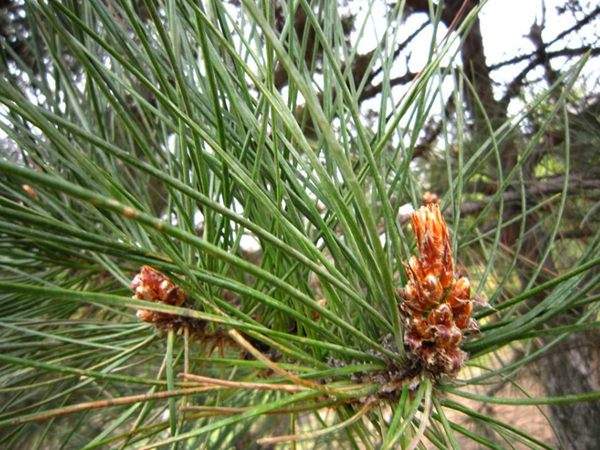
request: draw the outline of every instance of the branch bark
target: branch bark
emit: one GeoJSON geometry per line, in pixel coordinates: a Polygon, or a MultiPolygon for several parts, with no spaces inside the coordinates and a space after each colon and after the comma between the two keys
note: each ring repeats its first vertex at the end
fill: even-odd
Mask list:
{"type": "MultiPolygon", "coordinates": [[[[559,193],[562,191],[564,183],[564,175],[551,178],[535,182],[529,185],[525,191],[527,197],[532,198],[546,195],[559,193]]],[[[588,192],[591,190],[600,190],[600,180],[594,179],[586,179],[579,176],[571,176],[569,182],[569,193],[572,194],[584,192],[588,192]]],[[[464,202],[461,206],[461,215],[467,215],[474,214],[479,212],[492,201],[494,201],[494,196],[491,195],[480,201],[476,201],[464,202]]],[[[514,190],[508,190],[501,195],[505,203],[520,201],[521,197],[521,192],[514,190]]]]}

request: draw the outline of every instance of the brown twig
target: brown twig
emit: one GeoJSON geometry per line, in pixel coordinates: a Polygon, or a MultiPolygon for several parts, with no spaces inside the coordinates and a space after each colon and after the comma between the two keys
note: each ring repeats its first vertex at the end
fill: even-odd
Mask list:
{"type": "Polygon", "coordinates": [[[329,394],[330,393],[330,389],[323,385],[318,384],[311,381],[302,379],[280,367],[280,366],[267,357],[257,349],[236,330],[229,330],[228,334],[245,350],[249,352],[253,356],[264,363],[277,374],[290,380],[297,385],[307,388],[325,392],[329,394]]]}
{"type": "MultiPolygon", "coordinates": [[[[558,176],[530,184],[525,191],[526,196],[537,196],[557,193],[562,192],[564,180],[564,176],[558,176]]],[[[582,192],[600,189],[600,180],[592,179],[586,179],[572,175],[571,174],[569,184],[569,193],[582,192]]],[[[492,201],[494,201],[494,196],[490,196],[480,201],[476,201],[464,202],[461,206],[461,215],[472,214],[476,214],[482,210],[492,201]]],[[[516,190],[509,190],[501,194],[503,200],[507,202],[520,200],[521,196],[521,192],[516,190]]]]}
{"type": "Polygon", "coordinates": [[[505,93],[500,102],[502,104],[507,104],[511,98],[515,97],[519,92],[529,72],[539,65],[544,63],[546,59],[548,60],[562,56],[567,57],[578,56],[587,53],[591,56],[596,56],[600,55],[600,47],[583,46],[576,48],[567,48],[551,52],[547,52],[541,55],[537,54],[536,58],[531,61],[509,84],[505,93]]]}
{"type": "Polygon", "coordinates": [[[308,390],[307,387],[294,384],[282,384],[266,383],[246,382],[225,380],[186,373],[183,373],[179,375],[183,379],[211,386],[218,386],[237,389],[260,390],[293,392],[292,393],[308,390]]]}
{"type": "Polygon", "coordinates": [[[144,394],[120,397],[89,402],[85,402],[60,408],[51,409],[40,413],[36,413],[10,419],[6,419],[0,422],[0,428],[11,427],[17,426],[26,423],[43,421],[62,416],[89,410],[113,407],[154,400],[168,399],[174,397],[195,394],[211,390],[214,388],[203,386],[188,388],[170,391],[165,391],[149,394],[144,394]]]}

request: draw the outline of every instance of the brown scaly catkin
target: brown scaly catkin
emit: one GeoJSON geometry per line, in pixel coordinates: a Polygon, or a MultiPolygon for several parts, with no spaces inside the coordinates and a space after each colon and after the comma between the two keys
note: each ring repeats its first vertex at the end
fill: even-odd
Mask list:
{"type": "MultiPolygon", "coordinates": [[[[187,296],[183,289],[173,283],[169,277],[161,272],[149,266],[143,266],[133,279],[130,286],[134,293],[133,298],[153,302],[174,306],[186,306],[187,296]]],[[[136,315],[142,321],[153,324],[156,328],[165,330],[172,329],[178,330],[186,326],[191,333],[203,331],[205,324],[202,320],[160,312],[143,309],[138,309],[136,315]]]]}
{"type": "MultiPolygon", "coordinates": [[[[206,321],[190,317],[144,309],[139,309],[136,314],[139,320],[152,324],[156,329],[164,331],[171,330],[182,332],[185,327],[194,341],[201,343],[210,356],[215,349],[219,349],[222,354],[225,347],[236,347],[235,341],[229,335],[226,330],[220,327],[209,327],[206,321]]],[[[168,276],[150,266],[146,265],[135,275],[130,285],[134,293],[133,298],[153,302],[174,306],[189,308],[193,308],[193,303],[184,290],[172,282],[168,276]]],[[[258,349],[264,353],[268,353],[271,359],[277,359],[281,356],[274,350],[268,347],[264,343],[249,336],[245,337],[258,349]]],[[[223,298],[231,302],[240,301],[231,291],[222,291],[223,298]]],[[[246,359],[250,355],[243,351],[241,356],[246,359]]]]}
{"type": "Polygon", "coordinates": [[[405,318],[405,342],[412,354],[420,361],[424,368],[435,374],[456,374],[466,359],[466,353],[459,348],[466,331],[477,329],[477,324],[471,317],[473,302],[471,298],[469,280],[465,277],[456,277],[448,229],[437,202],[428,202],[412,214],[412,228],[416,238],[419,256],[412,256],[405,266],[409,281],[399,292],[402,302],[400,306],[405,318]]]}

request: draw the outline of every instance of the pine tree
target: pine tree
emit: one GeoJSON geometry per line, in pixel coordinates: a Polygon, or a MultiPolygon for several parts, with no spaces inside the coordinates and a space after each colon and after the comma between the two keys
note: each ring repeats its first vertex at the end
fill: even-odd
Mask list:
{"type": "MultiPolygon", "coordinates": [[[[526,74],[509,84],[505,99],[494,98],[491,70],[485,60],[478,15],[482,6],[472,0],[435,3],[408,0],[391,4],[376,49],[366,54],[357,50],[367,22],[344,13],[341,2],[327,1],[52,1],[9,3],[12,35],[3,33],[0,90],[0,126],[5,136],[0,162],[0,437],[2,448],[243,448],[285,446],[308,448],[539,447],[592,448],[597,441],[600,394],[597,377],[600,239],[598,228],[598,97],[584,91],[581,71],[600,51],[592,46],[554,55],[533,27],[531,41],[538,43],[529,63],[544,69],[544,88],[526,89],[526,74]],[[491,411],[494,404],[539,408],[548,418],[548,440],[491,411]],[[431,31],[426,66],[397,78],[392,63],[427,26],[431,31]],[[405,37],[403,17],[427,12],[424,24],[405,37]],[[519,383],[521,374],[537,374],[543,392],[531,392],[519,383]],[[517,95],[526,100],[519,114],[509,114],[508,102],[517,95]],[[573,63],[555,71],[550,60],[567,54],[573,63]],[[364,100],[379,99],[376,114],[365,112],[364,100]],[[403,96],[392,95],[398,85],[407,86],[403,96]]],[[[600,14],[597,7],[578,22],[582,28],[600,14]]]]}

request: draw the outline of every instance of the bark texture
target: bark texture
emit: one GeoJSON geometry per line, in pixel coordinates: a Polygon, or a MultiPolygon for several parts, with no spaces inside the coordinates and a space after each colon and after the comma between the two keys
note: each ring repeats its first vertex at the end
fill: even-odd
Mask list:
{"type": "MultiPolygon", "coordinates": [[[[600,341],[598,333],[584,333],[571,335],[548,353],[546,357],[538,362],[537,371],[540,379],[544,385],[548,396],[557,396],[572,393],[588,392],[600,389],[598,381],[600,354],[600,341]]],[[[567,405],[556,405],[549,407],[558,437],[560,448],[579,450],[587,450],[598,449],[600,444],[600,401],[582,402],[567,405]]]]}

